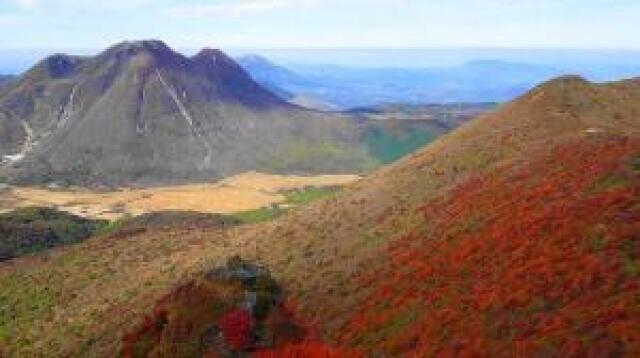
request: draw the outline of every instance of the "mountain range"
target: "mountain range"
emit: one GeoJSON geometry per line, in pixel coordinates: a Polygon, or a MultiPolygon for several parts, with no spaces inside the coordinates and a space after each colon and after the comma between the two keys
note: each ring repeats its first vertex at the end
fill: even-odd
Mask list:
{"type": "Polygon", "coordinates": [[[580,74],[598,81],[607,81],[627,77],[638,71],[638,67],[630,66],[600,65],[582,66],[575,64],[569,69],[566,64],[558,66],[505,61],[501,60],[475,60],[464,64],[429,68],[396,68],[390,67],[366,68],[313,64],[289,64],[285,66],[275,64],[266,58],[254,55],[249,55],[236,59],[259,83],[288,95],[288,99],[302,100],[309,105],[315,105],[319,108],[333,108],[350,109],[354,107],[372,106],[387,103],[412,103],[501,102],[509,101],[530,90],[539,83],[564,74],[580,74]]]}
{"type": "Polygon", "coordinates": [[[218,344],[216,326],[236,347],[243,347],[249,330],[224,324],[252,319],[233,309],[235,300],[248,296],[233,283],[220,284],[220,267],[236,267],[238,256],[266,267],[278,286],[270,283],[261,289],[279,304],[262,324],[273,334],[270,345],[251,353],[258,357],[333,356],[337,357],[398,356],[637,356],[640,352],[640,313],[638,306],[640,263],[640,202],[640,79],[595,85],[577,76],[566,76],[541,84],[521,97],[479,117],[399,161],[383,167],[335,195],[293,211],[273,222],[227,229],[165,228],[95,237],[73,246],[34,257],[25,257],[0,266],[1,299],[12,304],[9,321],[0,316],[0,345],[12,355],[114,356],[125,347],[135,352],[184,352],[183,356],[194,356],[218,344]]]}
{"type": "Polygon", "coordinates": [[[172,50],[160,41],[122,42],[92,57],[72,56],[61,54],[50,56],[0,90],[0,149],[5,175],[13,181],[36,183],[56,181],[74,184],[92,184],[154,183],[220,178],[240,171],[255,170],[318,172],[355,172],[371,168],[373,161],[360,141],[357,128],[345,115],[314,112],[289,103],[258,84],[233,60],[219,50],[205,49],[189,58],[172,50]]]}
{"type": "Polygon", "coordinates": [[[75,56],[60,54],[49,56],[20,76],[13,77],[0,88],[0,180],[21,184],[47,184],[93,186],[151,185],[214,180],[247,171],[306,174],[323,173],[362,173],[402,156],[453,129],[476,114],[492,106],[484,103],[462,105],[404,106],[361,108],[348,112],[334,111],[336,107],[311,95],[289,92],[274,84],[284,82],[313,87],[317,83],[304,79],[285,68],[279,68],[259,57],[245,57],[242,62],[267,82],[258,83],[235,61],[219,50],[205,49],[190,57],[175,52],[161,41],[145,40],[117,44],[94,56],[75,56]]]}

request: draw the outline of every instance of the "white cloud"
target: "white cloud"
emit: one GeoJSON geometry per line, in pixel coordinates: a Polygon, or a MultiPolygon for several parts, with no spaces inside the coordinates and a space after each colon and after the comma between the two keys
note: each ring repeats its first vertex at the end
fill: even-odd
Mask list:
{"type": "Polygon", "coordinates": [[[35,0],[11,0],[11,2],[23,8],[31,8],[35,7],[36,4],[40,2],[41,1],[35,0]]]}
{"type": "Polygon", "coordinates": [[[17,25],[22,24],[26,22],[26,20],[24,17],[12,14],[0,14],[0,25],[17,25]]]}
{"type": "Polygon", "coordinates": [[[165,14],[172,17],[193,18],[216,15],[221,16],[237,16],[245,14],[267,12],[282,8],[297,6],[306,6],[316,4],[321,2],[321,0],[236,0],[232,2],[221,4],[207,4],[187,5],[171,7],[164,11],[165,14]]]}
{"type": "Polygon", "coordinates": [[[82,11],[90,9],[116,9],[128,7],[134,7],[152,1],[150,0],[110,0],[106,1],[84,0],[9,0],[15,5],[20,8],[27,10],[61,10],[72,11],[77,10],[82,11]]]}

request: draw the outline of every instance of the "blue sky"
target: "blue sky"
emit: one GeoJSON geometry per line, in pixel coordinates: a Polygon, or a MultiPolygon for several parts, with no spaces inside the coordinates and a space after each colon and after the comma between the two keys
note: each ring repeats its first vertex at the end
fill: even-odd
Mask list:
{"type": "Polygon", "coordinates": [[[636,0],[100,0],[0,0],[0,49],[31,48],[74,49],[86,48],[97,49],[125,39],[160,38],[177,48],[195,48],[207,46],[226,48],[397,48],[476,47],[571,48],[595,48],[640,49],[640,1],[636,0]]]}

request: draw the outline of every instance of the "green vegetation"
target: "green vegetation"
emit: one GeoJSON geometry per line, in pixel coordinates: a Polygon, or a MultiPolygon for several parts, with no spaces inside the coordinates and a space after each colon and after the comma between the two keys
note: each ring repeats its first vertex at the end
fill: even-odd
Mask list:
{"type": "Polygon", "coordinates": [[[285,192],[284,194],[287,200],[287,204],[298,205],[303,205],[311,202],[317,200],[321,199],[339,192],[340,187],[335,186],[325,187],[318,187],[308,186],[301,190],[293,190],[285,192]]]}
{"type": "Polygon", "coordinates": [[[595,231],[588,236],[586,241],[589,251],[595,253],[600,252],[607,247],[608,241],[605,233],[601,231],[595,231]]]}
{"type": "Polygon", "coordinates": [[[628,180],[624,177],[618,175],[606,174],[598,178],[591,186],[587,191],[590,194],[600,193],[611,189],[623,187],[628,184],[628,180]]]}
{"type": "Polygon", "coordinates": [[[294,172],[298,171],[309,172],[331,172],[342,171],[353,172],[353,170],[360,171],[366,171],[374,168],[380,163],[367,154],[365,149],[361,150],[356,150],[352,147],[338,142],[325,140],[325,141],[312,142],[300,140],[290,142],[274,155],[273,159],[264,164],[269,171],[284,172],[294,172]]]}
{"type": "Polygon", "coordinates": [[[277,206],[273,206],[269,207],[266,207],[254,210],[237,213],[232,215],[234,217],[246,224],[258,223],[272,220],[278,217],[286,211],[277,206]]]}
{"type": "MultiPolygon", "coordinates": [[[[55,293],[46,286],[40,285],[35,285],[32,280],[28,275],[0,275],[0,305],[0,342],[5,342],[12,338],[19,336],[19,330],[29,326],[31,322],[40,318],[55,304],[55,293]]],[[[17,342],[16,343],[21,344],[24,342],[17,342]]]]}
{"type": "Polygon", "coordinates": [[[640,276],[640,259],[633,253],[637,252],[637,243],[632,240],[626,240],[622,242],[620,247],[622,255],[623,266],[622,268],[625,273],[632,277],[640,276]]]}
{"type": "Polygon", "coordinates": [[[204,213],[188,211],[169,211],[152,212],[132,217],[134,216],[127,215],[117,220],[103,226],[94,234],[97,236],[104,236],[129,233],[143,231],[152,228],[171,228],[186,227],[193,228],[197,227],[201,228],[228,227],[241,224],[243,222],[238,219],[227,215],[204,213]]]}
{"type": "Polygon", "coordinates": [[[250,224],[264,222],[272,220],[287,212],[290,207],[304,205],[314,201],[322,199],[335,194],[340,191],[340,187],[335,186],[325,187],[316,187],[310,186],[300,190],[295,190],[287,191],[283,193],[286,199],[284,203],[261,208],[254,210],[233,214],[232,217],[246,224],[250,224]]]}
{"type": "Polygon", "coordinates": [[[634,157],[632,161],[632,167],[633,171],[638,172],[640,172],[640,156],[636,156],[638,157],[634,157]]]}
{"type": "Polygon", "coordinates": [[[133,218],[130,214],[126,214],[126,215],[116,220],[107,223],[98,228],[94,233],[94,235],[99,236],[105,236],[113,234],[121,230],[125,224],[133,218]]]}
{"type": "Polygon", "coordinates": [[[407,133],[399,134],[395,134],[380,128],[376,128],[365,134],[365,142],[372,156],[378,160],[385,164],[395,161],[411,153],[427,144],[437,138],[437,135],[423,129],[411,129],[407,133]]]}
{"type": "Polygon", "coordinates": [[[30,207],[18,209],[10,213],[0,214],[0,261],[33,253],[57,246],[75,243],[86,239],[101,228],[107,225],[107,221],[85,219],[74,215],[47,208],[30,207]]]}
{"type": "Polygon", "coordinates": [[[401,331],[409,326],[413,323],[420,317],[418,307],[410,306],[402,312],[388,320],[370,332],[357,338],[356,340],[361,343],[368,344],[379,341],[385,337],[393,335],[401,331]]]}

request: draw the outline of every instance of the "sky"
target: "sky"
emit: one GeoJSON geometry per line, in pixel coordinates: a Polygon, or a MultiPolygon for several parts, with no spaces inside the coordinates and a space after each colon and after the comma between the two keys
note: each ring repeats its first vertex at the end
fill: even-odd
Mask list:
{"type": "Polygon", "coordinates": [[[0,49],[101,49],[119,41],[149,38],[161,39],[176,48],[216,47],[225,49],[236,48],[283,48],[302,49],[327,48],[505,48],[640,49],[640,0],[635,0],[0,0],[0,49]]]}

